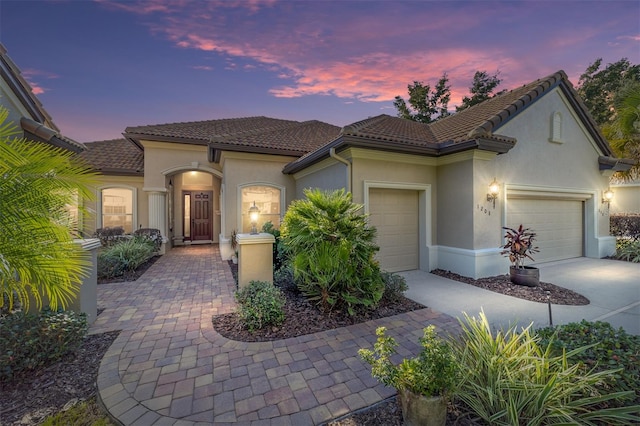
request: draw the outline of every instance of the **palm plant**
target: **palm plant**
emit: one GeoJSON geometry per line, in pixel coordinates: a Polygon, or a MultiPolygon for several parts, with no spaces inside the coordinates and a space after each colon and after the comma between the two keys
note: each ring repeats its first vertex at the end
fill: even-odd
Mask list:
{"type": "Polygon", "coordinates": [[[621,87],[619,91],[615,94],[614,101],[615,115],[613,121],[603,126],[603,132],[609,141],[614,152],[620,157],[626,157],[634,159],[638,161],[628,172],[620,172],[616,176],[624,180],[633,178],[638,176],[640,172],[640,82],[632,81],[621,87]]]}
{"type": "Polygon", "coordinates": [[[326,311],[345,308],[352,315],[356,306],[372,307],[379,302],[384,289],[384,285],[378,265],[373,257],[378,248],[375,243],[376,230],[368,225],[366,216],[359,213],[362,206],[352,203],[351,194],[341,190],[326,192],[317,190],[305,190],[306,200],[297,200],[292,203],[285,216],[281,229],[282,240],[291,256],[294,273],[298,286],[303,293],[326,311]]]}
{"type": "Polygon", "coordinates": [[[78,290],[78,284],[89,269],[91,261],[85,251],[73,241],[74,218],[68,207],[77,205],[79,200],[93,197],[90,186],[94,178],[88,167],[77,160],[74,154],[59,148],[18,138],[15,125],[6,122],[8,114],[6,109],[0,108],[0,230],[0,308],[7,302],[11,308],[16,298],[26,309],[31,295],[38,307],[42,307],[42,295],[48,299],[50,307],[55,310],[60,306],[65,307],[78,290]]]}

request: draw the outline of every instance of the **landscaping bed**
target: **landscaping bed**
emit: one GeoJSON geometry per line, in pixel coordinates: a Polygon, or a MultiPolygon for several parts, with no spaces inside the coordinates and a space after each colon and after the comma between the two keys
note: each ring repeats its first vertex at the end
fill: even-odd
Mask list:
{"type": "Polygon", "coordinates": [[[120,332],[112,332],[87,336],[77,350],[50,366],[19,376],[8,382],[0,383],[0,400],[3,404],[0,408],[0,425],[34,425],[42,423],[43,419],[50,415],[60,412],[80,401],[88,401],[96,398],[97,390],[96,380],[100,363],[104,355],[120,332]]]}

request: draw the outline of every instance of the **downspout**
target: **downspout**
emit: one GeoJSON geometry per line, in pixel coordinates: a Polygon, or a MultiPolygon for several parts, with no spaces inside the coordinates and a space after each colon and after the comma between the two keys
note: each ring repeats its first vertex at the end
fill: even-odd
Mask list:
{"type": "Polygon", "coordinates": [[[329,153],[331,158],[333,158],[341,163],[346,165],[347,167],[347,192],[351,193],[352,182],[351,169],[351,163],[345,159],[337,155],[335,151],[335,148],[331,147],[329,153]]]}

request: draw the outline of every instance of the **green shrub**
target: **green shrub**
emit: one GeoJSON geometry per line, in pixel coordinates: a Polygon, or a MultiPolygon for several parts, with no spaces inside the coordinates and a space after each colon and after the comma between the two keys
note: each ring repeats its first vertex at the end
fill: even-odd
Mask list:
{"type": "Polygon", "coordinates": [[[22,373],[29,371],[51,364],[78,347],[86,334],[88,327],[85,314],[80,314],[70,311],[55,312],[48,310],[43,310],[39,315],[25,314],[19,311],[0,317],[0,381],[6,381],[22,373]]]}
{"type": "Polygon", "coordinates": [[[493,333],[485,315],[481,312],[479,320],[465,315],[466,321],[461,323],[463,330],[461,343],[457,348],[457,356],[461,363],[464,373],[456,396],[473,413],[491,425],[525,425],[561,424],[592,425],[601,424],[616,425],[631,424],[640,420],[637,414],[640,407],[603,408],[622,398],[628,398],[633,392],[608,392],[599,385],[612,375],[619,374],[620,370],[593,371],[584,369],[580,364],[571,364],[569,360],[588,351],[590,347],[580,347],[556,356],[552,354],[552,346],[540,346],[540,339],[528,327],[517,333],[515,325],[506,331],[493,333]]]}
{"type": "Polygon", "coordinates": [[[392,362],[391,357],[396,353],[397,342],[391,337],[386,337],[386,327],[378,327],[375,333],[378,337],[373,350],[367,349],[361,349],[357,352],[363,360],[372,366],[372,376],[388,386],[392,386],[398,390],[407,390],[415,394],[426,396],[449,396],[456,387],[459,380],[460,368],[453,352],[451,344],[437,336],[434,325],[430,325],[423,330],[423,337],[419,338],[422,349],[416,357],[404,359],[397,365],[392,362]]]}
{"type": "Polygon", "coordinates": [[[306,189],[305,193],[307,200],[295,200],[287,211],[281,228],[283,241],[291,256],[295,279],[300,290],[306,297],[315,302],[326,312],[345,309],[352,315],[358,307],[374,307],[383,295],[384,286],[378,264],[373,257],[378,248],[375,244],[376,230],[368,225],[366,216],[358,213],[363,206],[352,203],[351,194],[341,190],[330,192],[306,189]]]}
{"type": "Polygon", "coordinates": [[[273,223],[269,221],[264,224],[262,228],[262,232],[269,233],[273,235],[275,239],[275,242],[273,246],[273,256],[274,272],[278,271],[287,263],[287,258],[286,249],[282,241],[281,234],[280,230],[274,227],[273,223]]]}
{"type": "Polygon", "coordinates": [[[279,269],[274,272],[274,284],[281,289],[285,291],[289,291],[295,293],[299,291],[295,282],[293,270],[291,266],[286,264],[279,269]]]}
{"type": "Polygon", "coordinates": [[[120,242],[109,247],[101,249],[98,255],[97,273],[99,278],[111,278],[121,276],[136,269],[154,256],[155,247],[153,242],[144,237],[138,238],[131,238],[120,242]]]}
{"type": "Polygon", "coordinates": [[[612,214],[610,217],[610,234],[618,237],[630,238],[634,240],[640,240],[640,214],[612,214]]]}
{"type": "Polygon", "coordinates": [[[49,416],[42,422],[41,426],[66,426],[70,425],[77,426],[109,426],[113,425],[109,418],[101,409],[94,397],[86,401],[82,401],[71,407],[65,410],[49,416]]]}
{"type": "Polygon", "coordinates": [[[154,246],[154,251],[157,252],[159,251],[162,245],[162,235],[160,230],[152,228],[141,228],[136,230],[133,234],[135,239],[139,241],[148,242],[154,246]]]}
{"type": "Polygon", "coordinates": [[[407,291],[408,289],[405,278],[398,274],[385,271],[381,273],[385,285],[383,294],[382,299],[392,303],[397,302],[403,297],[403,293],[407,291]]]}
{"type": "Polygon", "coordinates": [[[124,235],[124,228],[119,226],[117,227],[108,227],[96,229],[95,237],[99,239],[103,247],[109,247],[113,245],[122,240],[122,238],[124,235]]]}
{"type": "Polygon", "coordinates": [[[615,258],[617,259],[635,263],[640,263],[640,240],[634,240],[627,238],[618,238],[616,241],[616,253],[615,258]]]}
{"type": "Polygon", "coordinates": [[[630,335],[621,328],[616,330],[607,322],[589,322],[584,320],[578,323],[572,323],[555,327],[548,327],[537,330],[536,334],[540,337],[542,346],[550,345],[554,355],[559,355],[564,351],[570,351],[580,347],[589,346],[588,349],[570,358],[569,361],[573,363],[583,362],[587,368],[594,368],[598,371],[609,369],[621,369],[620,373],[609,376],[606,384],[616,391],[635,391],[635,402],[640,404],[640,336],[630,335]]]}
{"type": "Polygon", "coordinates": [[[276,326],[281,325],[285,318],[284,309],[285,299],[281,291],[271,283],[260,281],[252,281],[244,288],[239,290],[234,294],[239,305],[238,310],[238,314],[245,327],[251,332],[269,326],[276,326]]]}

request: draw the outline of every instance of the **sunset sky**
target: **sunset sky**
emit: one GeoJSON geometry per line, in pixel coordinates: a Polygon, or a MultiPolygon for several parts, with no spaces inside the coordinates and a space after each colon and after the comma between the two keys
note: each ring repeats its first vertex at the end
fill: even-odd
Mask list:
{"type": "Polygon", "coordinates": [[[467,93],[475,70],[500,71],[501,89],[510,89],[563,69],[575,85],[587,66],[601,56],[605,65],[625,57],[635,64],[640,63],[640,1],[373,1],[277,1],[273,0],[193,1],[84,1],[78,0],[24,1],[0,0],[0,40],[64,135],[82,142],[118,138],[127,126],[262,115],[299,121],[315,119],[341,126],[378,114],[396,115],[392,102],[395,95],[407,96],[407,84],[417,80],[434,85],[445,71],[452,86],[451,110],[467,93]]]}

